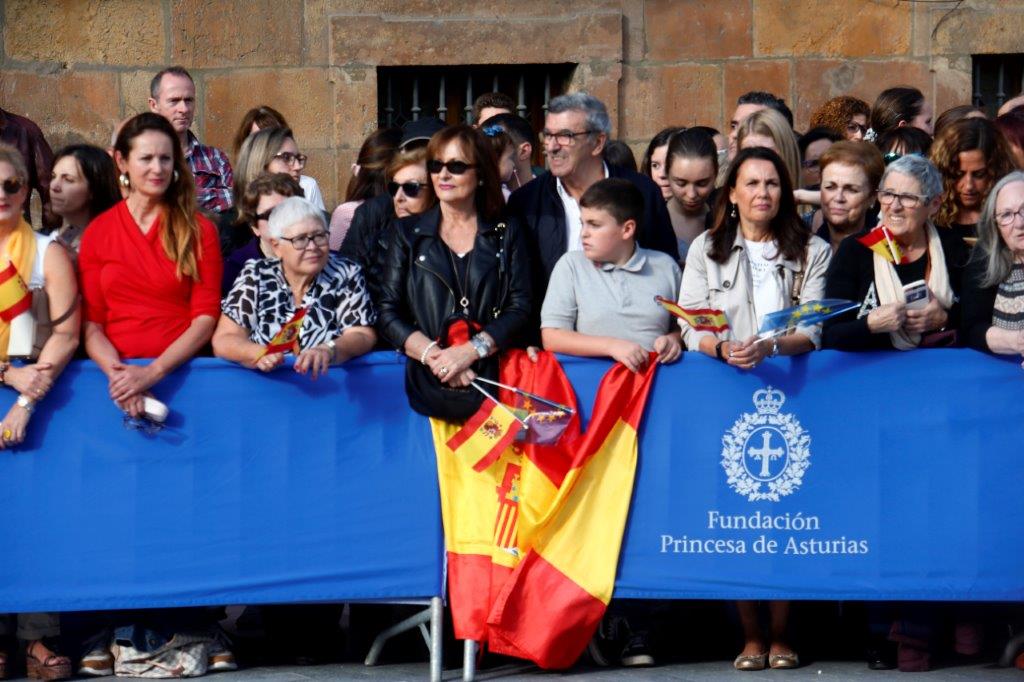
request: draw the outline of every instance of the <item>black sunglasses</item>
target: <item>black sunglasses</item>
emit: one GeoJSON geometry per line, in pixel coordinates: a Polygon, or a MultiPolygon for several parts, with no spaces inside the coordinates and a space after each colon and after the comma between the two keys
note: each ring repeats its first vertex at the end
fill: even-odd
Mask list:
{"type": "Polygon", "coordinates": [[[428,173],[433,174],[439,174],[443,168],[447,168],[452,175],[462,175],[468,170],[476,167],[476,164],[472,164],[457,160],[444,162],[436,159],[432,159],[427,161],[426,165],[428,173]]]}
{"type": "Polygon", "coordinates": [[[256,221],[267,220],[268,221],[273,209],[271,208],[261,213],[255,214],[256,221]]]}
{"type": "Polygon", "coordinates": [[[18,193],[22,189],[23,185],[22,181],[19,178],[13,177],[3,181],[2,188],[6,195],[13,195],[18,193]]]}
{"type": "Polygon", "coordinates": [[[408,198],[416,198],[421,190],[425,185],[422,183],[415,181],[410,181],[399,183],[392,181],[387,183],[387,190],[392,197],[396,196],[400,188],[408,198]]]}

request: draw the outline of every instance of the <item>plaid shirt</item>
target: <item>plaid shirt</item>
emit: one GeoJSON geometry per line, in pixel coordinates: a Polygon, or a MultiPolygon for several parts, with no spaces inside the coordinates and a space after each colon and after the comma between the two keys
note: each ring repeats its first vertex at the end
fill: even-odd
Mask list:
{"type": "Polygon", "coordinates": [[[189,144],[186,153],[189,166],[195,178],[198,204],[203,209],[217,213],[222,213],[230,209],[233,203],[232,189],[233,185],[233,172],[226,154],[219,149],[201,144],[193,133],[189,130],[188,135],[189,144]]]}

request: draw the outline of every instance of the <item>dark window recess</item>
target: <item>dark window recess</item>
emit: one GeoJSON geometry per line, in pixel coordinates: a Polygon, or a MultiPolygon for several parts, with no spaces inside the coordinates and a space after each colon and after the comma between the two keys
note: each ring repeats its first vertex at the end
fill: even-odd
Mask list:
{"type": "Polygon", "coordinates": [[[999,107],[1008,100],[1024,92],[1024,55],[1019,54],[1011,55],[976,55],[972,56],[973,68],[973,103],[984,110],[990,116],[995,116],[999,107]]]}
{"type": "Polygon", "coordinates": [[[564,93],[576,64],[560,64],[444,66],[430,67],[378,67],[378,122],[381,127],[398,126],[421,117],[435,116],[450,124],[471,123],[473,101],[482,93],[501,92],[511,97],[516,104],[516,113],[528,119],[535,130],[543,128],[544,115],[549,99],[564,93]]]}

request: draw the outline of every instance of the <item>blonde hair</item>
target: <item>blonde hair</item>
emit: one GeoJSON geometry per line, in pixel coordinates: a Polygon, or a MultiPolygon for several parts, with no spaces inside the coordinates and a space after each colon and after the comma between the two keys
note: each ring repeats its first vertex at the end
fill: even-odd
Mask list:
{"type": "Polygon", "coordinates": [[[242,144],[234,168],[234,187],[233,191],[235,205],[239,204],[246,191],[246,186],[261,173],[265,172],[270,163],[283,146],[286,140],[295,138],[290,128],[282,127],[275,128],[264,128],[248,136],[242,144]]]}
{"type": "Polygon", "coordinates": [[[801,164],[798,143],[795,134],[783,115],[772,109],[763,109],[752,114],[744,119],[740,124],[737,135],[737,148],[742,150],[744,138],[751,135],[761,135],[772,139],[777,153],[783,161],[790,175],[791,184],[795,187],[799,186],[801,164]]]}

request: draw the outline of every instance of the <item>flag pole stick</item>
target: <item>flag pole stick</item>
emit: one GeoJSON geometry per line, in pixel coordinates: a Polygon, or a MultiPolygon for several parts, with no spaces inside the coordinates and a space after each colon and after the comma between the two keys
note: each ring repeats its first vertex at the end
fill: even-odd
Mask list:
{"type": "Polygon", "coordinates": [[[514,412],[485,390],[474,380],[470,384],[477,390],[507,413],[514,419],[521,424],[524,429],[528,429],[529,426],[525,420],[519,418],[514,412]]]}
{"type": "Polygon", "coordinates": [[[509,390],[515,393],[538,401],[569,413],[573,415],[576,411],[572,408],[528,392],[513,386],[508,385],[481,377],[477,377],[476,381],[480,381],[492,385],[509,390]]]}
{"type": "Polygon", "coordinates": [[[882,230],[883,235],[885,238],[891,255],[892,255],[894,264],[899,264],[899,260],[896,249],[891,239],[887,228],[883,227],[882,230]]]}

